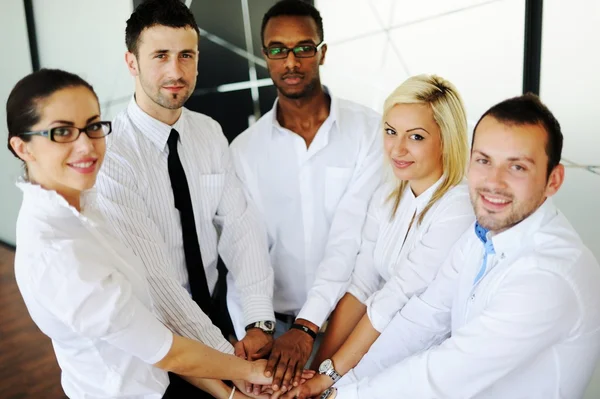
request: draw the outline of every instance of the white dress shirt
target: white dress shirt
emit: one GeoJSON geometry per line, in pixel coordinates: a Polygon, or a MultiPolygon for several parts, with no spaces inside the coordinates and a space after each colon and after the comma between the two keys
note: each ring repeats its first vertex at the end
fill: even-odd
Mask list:
{"type": "Polygon", "coordinates": [[[17,249],[15,259],[15,273],[17,283],[31,317],[44,334],[51,338],[56,357],[62,370],[61,383],[66,394],[70,399],[115,398],[138,398],[157,399],[162,397],[169,382],[167,373],[151,365],[161,360],[169,352],[174,335],[152,314],[152,305],[145,270],[140,260],[105,229],[102,219],[95,213],[87,211],[87,204],[95,198],[92,190],[82,201],[82,214],[73,208],[60,195],[32,184],[22,182],[17,184],[22,189],[24,196],[17,223],[17,249]]]}
{"type": "Polygon", "coordinates": [[[281,126],[277,119],[277,104],[256,123],[236,138],[231,145],[236,169],[247,190],[247,194],[257,205],[266,224],[272,265],[275,271],[274,307],[277,312],[297,316],[319,325],[323,323],[347,288],[360,244],[361,232],[370,198],[381,180],[381,167],[383,163],[382,147],[381,116],[368,108],[332,96],[329,115],[319,129],[309,147],[301,136],[281,126]]]}
{"type": "MultiPolygon", "coordinates": [[[[151,291],[160,318],[177,334],[200,341],[223,352],[233,353],[233,348],[190,296],[179,212],[175,207],[167,161],[168,153],[167,140],[173,127],[180,135],[178,151],[188,182],[204,268],[211,293],[218,279],[217,262],[219,253],[228,269],[228,294],[241,297],[242,320],[233,320],[235,324],[245,325],[262,320],[275,320],[272,307],[273,271],[269,263],[268,250],[262,223],[258,221],[256,209],[246,200],[242,186],[235,174],[227,142],[218,123],[209,117],[183,108],[181,116],[172,127],[153,118],[140,109],[133,98],[128,107],[113,120],[113,134],[107,137],[107,155],[97,180],[100,208],[121,240],[141,258],[148,271],[151,291]]],[[[238,314],[232,311],[232,318],[238,314]]]]}
{"type": "Polygon", "coordinates": [[[487,257],[487,270],[478,283],[473,285],[484,258],[484,245],[471,228],[466,231],[436,278],[422,295],[413,297],[395,317],[356,368],[339,381],[338,399],[391,397],[418,399],[422,398],[569,399],[581,398],[594,370],[600,350],[600,267],[567,220],[548,199],[539,209],[519,224],[495,236],[488,234],[496,253],[487,257]]]}
{"type": "Polygon", "coordinates": [[[382,332],[394,316],[413,295],[420,294],[432,281],[455,243],[476,219],[470,202],[467,184],[463,182],[451,189],[431,207],[425,215],[422,222],[418,223],[419,216],[445,178],[441,178],[416,198],[409,185],[406,187],[395,215],[391,217],[395,200],[389,196],[397,186],[397,181],[383,184],[375,193],[371,202],[363,231],[361,247],[348,292],[367,305],[367,312],[370,322],[377,331],[382,332]]]}

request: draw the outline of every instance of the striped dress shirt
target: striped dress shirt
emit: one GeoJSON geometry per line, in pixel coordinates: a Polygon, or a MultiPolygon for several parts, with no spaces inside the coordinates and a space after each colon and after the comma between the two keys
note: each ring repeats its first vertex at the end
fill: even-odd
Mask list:
{"type": "Polygon", "coordinates": [[[183,108],[181,116],[173,126],[162,123],[145,113],[132,98],[126,110],[120,113],[113,122],[113,134],[108,136],[106,157],[97,181],[99,196],[98,204],[120,239],[142,259],[148,271],[152,297],[159,317],[176,333],[202,342],[223,352],[233,353],[232,347],[190,296],[179,212],[175,207],[167,163],[168,149],[166,143],[172,128],[180,133],[178,151],[188,181],[200,246],[209,289],[213,291],[218,277],[217,262],[219,253],[228,268],[228,295],[238,299],[239,316],[244,320],[233,320],[235,324],[248,324],[262,320],[274,320],[272,301],[273,291],[273,272],[270,264],[265,231],[252,204],[246,200],[241,184],[235,174],[226,139],[218,123],[209,117],[183,108]]]}

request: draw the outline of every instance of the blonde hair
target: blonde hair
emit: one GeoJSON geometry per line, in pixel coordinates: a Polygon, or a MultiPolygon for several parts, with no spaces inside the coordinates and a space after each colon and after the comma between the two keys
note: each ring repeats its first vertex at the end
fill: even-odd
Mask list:
{"type": "MultiPolygon", "coordinates": [[[[393,107],[399,104],[429,104],[433,112],[434,119],[440,129],[441,135],[443,175],[444,179],[437,189],[428,203],[418,217],[418,223],[421,223],[428,210],[452,188],[459,184],[465,176],[468,157],[467,122],[465,108],[461,97],[453,84],[438,76],[424,74],[411,77],[404,82],[389,95],[384,104],[383,119],[393,107]]],[[[388,200],[393,200],[394,204],[391,217],[394,217],[400,203],[402,195],[409,182],[403,180],[398,182],[398,186],[389,195],[388,200]]]]}

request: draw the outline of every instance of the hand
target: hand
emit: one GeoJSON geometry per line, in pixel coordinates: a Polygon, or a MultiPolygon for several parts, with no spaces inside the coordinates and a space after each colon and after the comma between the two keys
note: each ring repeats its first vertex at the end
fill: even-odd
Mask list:
{"type": "MultiPolygon", "coordinates": [[[[246,332],[246,336],[240,341],[237,342],[234,346],[234,352],[236,356],[244,359],[253,360],[258,359],[257,352],[266,353],[270,352],[273,344],[273,339],[272,335],[266,333],[258,328],[251,328],[246,332]]],[[[241,390],[247,394],[253,393],[255,395],[259,395],[262,389],[261,385],[256,385],[246,382],[245,389],[241,390]]]]}
{"type": "Polygon", "coordinates": [[[266,376],[266,372],[267,360],[263,359],[258,360],[250,362],[251,368],[250,372],[246,379],[246,381],[252,384],[261,385],[271,385],[273,378],[266,376]]]}
{"type": "Polygon", "coordinates": [[[282,397],[285,399],[292,399],[296,398],[301,399],[305,399],[309,398],[316,397],[332,385],[333,385],[333,380],[328,376],[319,374],[305,383],[301,385],[294,388],[282,397]]]}
{"type": "Polygon", "coordinates": [[[273,382],[272,387],[274,391],[283,390],[284,392],[288,389],[292,387],[292,377],[293,379],[293,386],[298,386],[302,376],[302,371],[310,356],[314,342],[312,337],[301,330],[291,329],[275,341],[271,353],[265,372],[265,376],[273,376],[273,382]]]}
{"type": "MultiPolygon", "coordinates": [[[[247,384],[246,381],[240,380],[232,381],[237,388],[237,389],[234,395],[234,399],[250,398],[259,399],[270,399],[270,393],[266,391],[260,392],[258,394],[254,394],[254,392],[245,393],[244,390],[247,384]]],[[[260,385],[256,385],[257,387],[261,387],[260,385]]]]}
{"type": "Polygon", "coordinates": [[[273,336],[264,332],[258,328],[251,328],[246,333],[245,337],[234,345],[235,355],[248,360],[256,360],[265,357],[271,351],[273,344],[273,336]]]}

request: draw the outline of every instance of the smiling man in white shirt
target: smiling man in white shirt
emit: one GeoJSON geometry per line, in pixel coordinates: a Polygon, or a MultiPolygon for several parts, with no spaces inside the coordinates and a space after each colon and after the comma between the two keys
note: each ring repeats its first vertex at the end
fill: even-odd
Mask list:
{"type": "MultiPolygon", "coordinates": [[[[197,76],[199,29],[190,10],[180,1],[148,0],[137,7],[127,22],[126,35],[126,60],[130,73],[135,79],[135,94],[128,106],[113,122],[114,133],[109,141],[106,159],[97,181],[100,207],[120,239],[141,258],[148,272],[154,310],[164,323],[177,334],[200,341],[222,352],[233,353],[233,347],[214,324],[226,331],[227,320],[222,319],[223,309],[215,292],[218,279],[224,277],[217,267],[219,254],[229,271],[227,288],[239,296],[247,335],[242,340],[249,356],[271,342],[275,322],[272,304],[273,276],[263,227],[254,208],[245,197],[243,187],[236,176],[226,139],[218,123],[207,116],[185,109],[183,105],[193,92],[197,76]]],[[[200,397],[201,391],[179,392],[176,385],[185,390],[188,386],[173,375],[168,393],[178,397],[200,397]]]]}
{"type": "Polygon", "coordinates": [[[322,398],[475,398],[540,398],[581,398],[594,369],[600,350],[600,268],[597,261],[562,214],[552,203],[550,197],[558,191],[564,179],[564,168],[560,163],[563,137],[558,122],[535,95],[526,95],[502,102],[486,112],[475,128],[468,181],[477,223],[464,234],[432,283],[424,293],[411,299],[395,317],[359,364],[339,381],[338,388],[325,391],[322,398]]]}
{"type": "Polygon", "coordinates": [[[263,50],[271,78],[278,91],[278,97],[272,109],[255,124],[236,138],[231,146],[237,171],[249,195],[259,208],[268,232],[271,260],[275,274],[274,307],[277,319],[278,333],[285,333],[275,341],[267,371],[274,371],[274,389],[289,388],[293,376],[297,380],[313,349],[314,337],[347,288],[360,244],[361,231],[369,200],[381,179],[382,145],[379,114],[363,106],[337,98],[324,90],[319,77],[319,67],[324,63],[327,47],[323,40],[323,25],[318,11],[307,3],[297,0],[285,0],[274,5],[264,16],[262,27],[263,50]]]}

